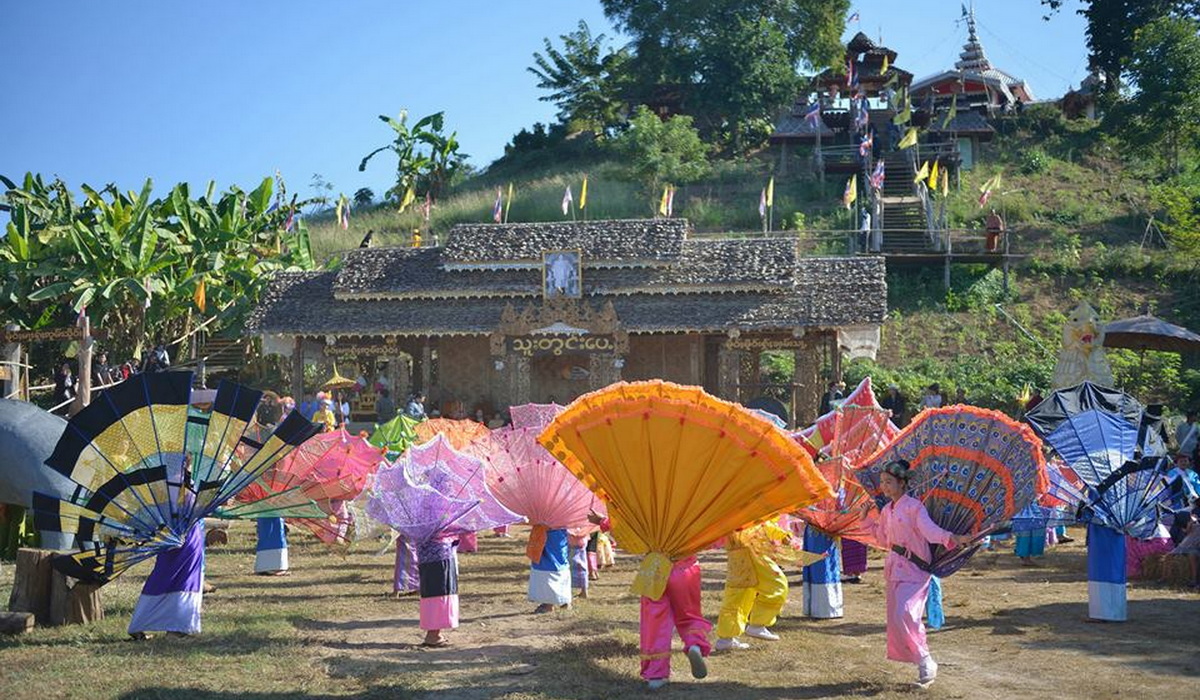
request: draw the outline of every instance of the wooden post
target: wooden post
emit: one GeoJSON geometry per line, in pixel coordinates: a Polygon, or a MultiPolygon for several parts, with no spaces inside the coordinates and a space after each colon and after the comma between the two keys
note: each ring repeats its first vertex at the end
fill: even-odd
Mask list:
{"type": "Polygon", "coordinates": [[[81,410],[90,403],[92,374],[91,367],[91,360],[94,341],[90,333],[90,323],[85,311],[82,317],[81,334],[81,340],[78,353],[78,362],[79,370],[76,400],[70,405],[70,413],[73,415],[81,410]]]}
{"type": "Polygon", "coordinates": [[[421,380],[420,391],[430,398],[432,375],[432,350],[431,343],[429,338],[425,338],[421,350],[421,380]]]}
{"type": "Polygon", "coordinates": [[[31,612],[40,624],[49,624],[51,597],[51,558],[56,554],[53,550],[22,548],[17,551],[13,585],[9,601],[9,612],[31,612]]]}
{"type": "Polygon", "coordinates": [[[303,384],[304,378],[303,344],[301,336],[296,336],[293,341],[292,364],[291,391],[293,397],[298,404],[303,400],[304,388],[303,384]]]}
{"type": "MultiPolygon", "coordinates": [[[[0,358],[9,364],[5,366],[8,378],[0,383],[3,388],[3,392],[0,397],[24,398],[23,396],[17,395],[22,386],[23,369],[21,365],[22,346],[18,343],[6,343],[1,354],[0,358]]],[[[10,331],[16,331],[21,328],[15,324],[7,324],[6,329],[10,331]]]]}

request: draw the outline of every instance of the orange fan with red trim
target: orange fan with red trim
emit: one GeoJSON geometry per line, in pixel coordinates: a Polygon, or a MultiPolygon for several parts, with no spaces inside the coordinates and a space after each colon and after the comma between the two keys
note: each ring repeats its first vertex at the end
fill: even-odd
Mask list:
{"type": "MultiPolygon", "coordinates": [[[[1014,421],[1002,413],[970,406],[958,405],[924,411],[891,442],[870,458],[857,474],[859,481],[873,494],[879,494],[879,477],[888,462],[905,459],[912,468],[908,493],[924,502],[933,522],[955,534],[970,534],[981,538],[996,529],[1046,492],[1049,482],[1041,441],[1027,425],[1014,421]]],[[[934,545],[931,566],[935,575],[946,576],[960,568],[977,549],[976,545],[947,550],[934,545]]]]}
{"type": "Polygon", "coordinates": [[[542,432],[539,441],[595,494],[607,503],[615,537],[626,551],[645,556],[631,590],[654,600],[661,596],[674,562],[703,549],[730,532],[833,495],[832,489],[800,446],[775,425],[737,405],[710,396],[700,389],[659,381],[619,383],[577,399],[542,432]]]}
{"type": "Polygon", "coordinates": [[[437,435],[443,435],[455,450],[463,450],[468,445],[478,439],[488,435],[490,431],[485,425],[472,420],[462,419],[432,418],[417,424],[414,429],[418,438],[415,444],[421,444],[429,441],[437,435]]]}

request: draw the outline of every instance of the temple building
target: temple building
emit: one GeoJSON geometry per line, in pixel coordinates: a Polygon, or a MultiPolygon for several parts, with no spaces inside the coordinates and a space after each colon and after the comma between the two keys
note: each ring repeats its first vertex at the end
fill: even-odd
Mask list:
{"type": "Polygon", "coordinates": [[[978,37],[975,15],[973,7],[966,11],[965,18],[968,29],[968,37],[959,58],[954,67],[913,82],[909,90],[915,103],[924,104],[936,96],[960,95],[959,110],[983,108],[986,113],[1016,107],[1018,103],[1025,104],[1035,101],[1034,95],[1026,82],[992,65],[978,37]]]}
{"type": "MultiPolygon", "coordinates": [[[[876,257],[802,257],[791,238],[694,238],[683,219],[454,226],[442,247],[356,249],[345,254],[338,270],[278,274],[248,323],[248,333],[262,337],[264,353],[290,357],[294,394],[300,394],[305,364],[315,363],[389,388],[398,401],[418,390],[443,414],[493,413],[526,402],[565,402],[615,381],[658,378],[700,386],[721,397],[744,402],[770,397],[785,406],[794,422],[813,420],[827,380],[839,375],[842,357],[874,354],[887,307],[883,259],[876,257]],[[796,368],[790,377],[767,376],[761,361],[767,352],[791,354],[796,368]]],[[[353,399],[355,420],[372,420],[374,396],[368,389],[353,399]]]]}

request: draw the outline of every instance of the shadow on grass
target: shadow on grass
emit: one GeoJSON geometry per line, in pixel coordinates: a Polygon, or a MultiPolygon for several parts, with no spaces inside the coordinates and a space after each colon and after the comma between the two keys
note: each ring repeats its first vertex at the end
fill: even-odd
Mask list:
{"type": "Polygon", "coordinates": [[[1111,658],[1114,664],[1126,664],[1142,672],[1153,668],[1176,675],[1200,676],[1200,662],[1194,628],[1178,625],[1178,620],[1197,619],[1200,599],[1157,598],[1152,600],[1129,600],[1128,605],[1128,621],[1123,623],[1101,623],[1087,620],[1087,603],[1065,602],[997,610],[990,618],[954,619],[940,634],[961,629],[990,629],[990,634],[1004,636],[1023,636],[1033,629],[1049,627],[1055,632],[1052,639],[1038,639],[1021,643],[1031,649],[1051,651],[1069,650],[1111,658]]]}

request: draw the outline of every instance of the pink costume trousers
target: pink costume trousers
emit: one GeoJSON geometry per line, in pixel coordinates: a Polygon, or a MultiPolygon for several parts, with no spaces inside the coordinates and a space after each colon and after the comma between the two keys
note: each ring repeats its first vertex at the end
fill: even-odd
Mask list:
{"type": "Polygon", "coordinates": [[[926,633],[922,618],[925,611],[930,582],[927,576],[924,581],[888,581],[886,587],[887,623],[887,659],[910,663],[918,663],[925,657],[930,655],[926,640],[926,633]]]}
{"type": "Polygon", "coordinates": [[[675,563],[662,597],[655,601],[642,596],[640,615],[641,676],[646,680],[665,679],[670,676],[670,657],[673,632],[677,630],[685,649],[694,645],[699,646],[704,656],[708,656],[710,652],[708,634],[713,625],[702,616],[701,605],[701,571],[694,556],[690,556],[675,563]]]}

